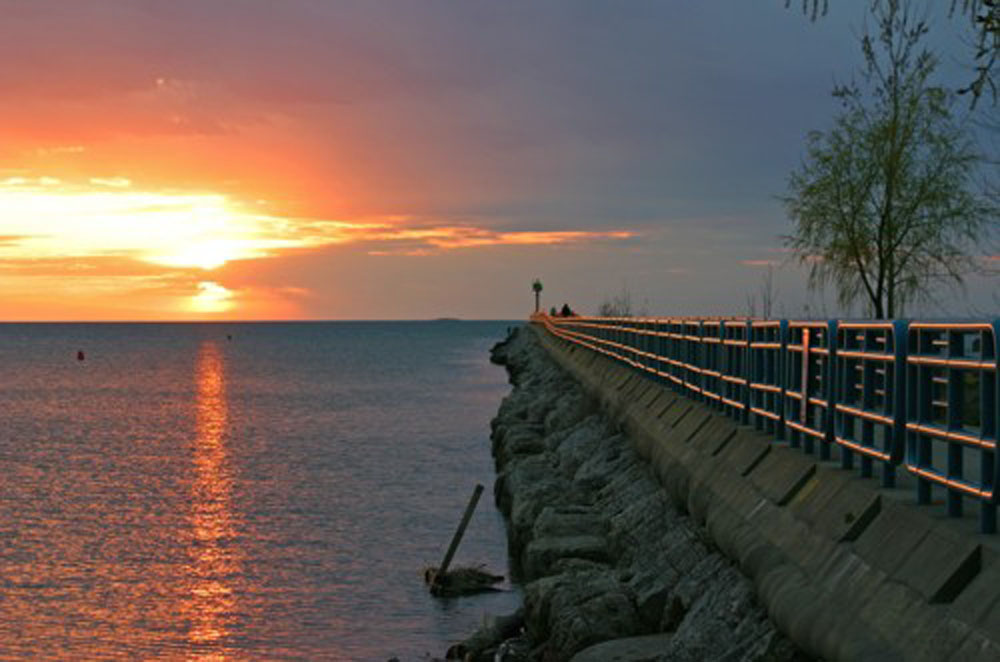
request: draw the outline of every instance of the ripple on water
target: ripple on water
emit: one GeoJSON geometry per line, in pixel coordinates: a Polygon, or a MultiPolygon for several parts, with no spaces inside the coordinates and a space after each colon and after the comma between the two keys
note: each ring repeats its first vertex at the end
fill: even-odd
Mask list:
{"type": "MultiPolygon", "coordinates": [[[[425,594],[421,567],[439,561],[473,484],[492,482],[487,424],[506,388],[505,374],[485,362],[489,345],[501,336],[508,323],[335,323],[327,324],[170,325],[0,325],[0,361],[5,367],[0,445],[4,476],[0,489],[0,659],[103,660],[363,660],[436,653],[473,630],[486,613],[510,612],[520,600],[514,592],[437,602],[425,594]],[[87,362],[75,361],[77,348],[86,347],[87,362]]],[[[502,521],[484,499],[457,559],[506,569],[502,521]]]]}

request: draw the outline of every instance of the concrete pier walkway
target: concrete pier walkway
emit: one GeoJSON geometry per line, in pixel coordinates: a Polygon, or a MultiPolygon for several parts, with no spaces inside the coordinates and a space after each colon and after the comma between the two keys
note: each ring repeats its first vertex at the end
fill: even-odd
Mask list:
{"type": "Polygon", "coordinates": [[[705,528],[714,543],[751,580],[771,621],[805,653],[828,660],[1000,661],[1000,542],[997,535],[979,534],[974,520],[945,518],[940,507],[915,505],[907,485],[885,490],[875,481],[841,469],[835,461],[823,461],[776,442],[595,353],[555,338],[538,327],[528,327],[554,361],[570,373],[625,431],[639,455],[647,461],[673,503],[705,528]]]}

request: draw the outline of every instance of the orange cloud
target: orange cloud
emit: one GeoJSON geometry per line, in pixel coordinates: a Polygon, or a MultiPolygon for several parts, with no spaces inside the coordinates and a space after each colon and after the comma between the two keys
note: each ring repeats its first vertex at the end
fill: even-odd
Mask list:
{"type": "Polygon", "coordinates": [[[335,245],[359,244],[370,255],[432,255],[455,250],[501,246],[529,246],[624,240],[636,236],[630,231],[500,231],[469,224],[435,224],[401,215],[355,221],[293,217],[272,213],[265,202],[246,203],[220,193],[140,190],[125,177],[91,177],[81,184],[53,177],[31,177],[21,174],[0,181],[0,272],[6,276],[2,293],[20,317],[39,308],[29,300],[43,291],[60,318],[89,319],[92,315],[81,315],[79,304],[87,300],[104,313],[95,315],[140,319],[170,317],[209,318],[228,313],[265,319],[278,309],[291,316],[310,292],[274,286],[265,289],[230,287],[221,273],[213,277],[207,275],[234,261],[271,259],[335,245]]]}
{"type": "Polygon", "coordinates": [[[564,244],[606,240],[623,240],[635,237],[635,233],[627,231],[530,231],[504,232],[469,226],[443,226],[417,229],[369,227],[358,235],[364,237],[366,241],[407,242],[418,244],[418,248],[405,248],[397,250],[370,250],[370,255],[413,255],[420,256],[433,255],[438,251],[497,246],[523,246],[564,244]]]}

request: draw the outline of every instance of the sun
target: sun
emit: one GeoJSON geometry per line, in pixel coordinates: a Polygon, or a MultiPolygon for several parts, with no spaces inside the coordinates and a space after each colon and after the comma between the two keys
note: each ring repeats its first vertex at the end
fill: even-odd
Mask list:
{"type": "Polygon", "coordinates": [[[239,240],[217,239],[208,239],[195,242],[178,248],[174,251],[148,256],[147,261],[166,266],[183,268],[188,267],[209,271],[220,267],[231,261],[253,256],[253,252],[245,251],[239,240]]]}
{"type": "Polygon", "coordinates": [[[295,242],[274,234],[272,221],[221,194],[136,191],[129,188],[132,183],[117,182],[113,185],[70,186],[50,177],[31,180],[14,178],[0,182],[0,237],[17,239],[3,244],[0,257],[37,259],[115,255],[172,268],[214,270],[234,260],[265,257],[295,242]]]}
{"type": "Polygon", "coordinates": [[[215,282],[207,281],[198,282],[198,293],[190,299],[189,310],[199,313],[221,313],[232,309],[235,305],[233,292],[227,288],[215,282]]]}

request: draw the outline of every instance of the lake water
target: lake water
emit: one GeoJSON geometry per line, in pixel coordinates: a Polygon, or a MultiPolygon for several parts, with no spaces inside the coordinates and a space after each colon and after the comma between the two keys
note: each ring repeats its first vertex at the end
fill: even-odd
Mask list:
{"type": "Polygon", "coordinates": [[[511,612],[521,600],[515,590],[450,600],[429,597],[422,580],[423,567],[439,563],[476,482],[488,486],[455,561],[507,573],[505,531],[490,495],[494,475],[489,450],[489,422],[507,388],[505,371],[488,363],[488,348],[505,334],[508,322],[270,323],[262,324],[4,324],[0,331],[0,660],[352,660],[421,659],[472,633],[486,615],[511,612]]]}

